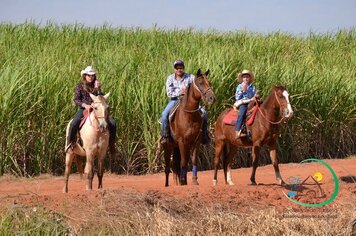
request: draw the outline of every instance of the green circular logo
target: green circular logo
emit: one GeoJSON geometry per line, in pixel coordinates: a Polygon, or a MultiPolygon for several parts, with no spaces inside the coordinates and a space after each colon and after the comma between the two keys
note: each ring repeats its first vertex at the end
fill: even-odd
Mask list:
{"type": "MultiPolygon", "coordinates": [[[[322,160],[313,158],[309,158],[302,161],[299,163],[313,162],[317,162],[321,164],[327,168],[330,172],[333,177],[334,185],[335,185],[334,190],[334,191],[331,197],[325,201],[320,203],[312,204],[300,202],[290,197],[294,197],[295,195],[289,193],[287,194],[284,192],[283,192],[286,197],[291,201],[299,205],[307,207],[319,207],[324,206],[330,203],[335,200],[336,196],[338,195],[339,189],[339,182],[335,172],[334,171],[327,163],[322,160]]],[[[322,178],[320,177],[322,176],[318,175],[319,178],[322,178]]]]}

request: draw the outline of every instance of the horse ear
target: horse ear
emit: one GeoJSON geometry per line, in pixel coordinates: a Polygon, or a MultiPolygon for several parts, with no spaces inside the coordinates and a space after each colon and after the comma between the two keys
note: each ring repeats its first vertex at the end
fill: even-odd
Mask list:
{"type": "Polygon", "coordinates": [[[209,68],[205,73],[206,76],[208,76],[210,71],[209,68]]]}
{"type": "Polygon", "coordinates": [[[96,99],[96,96],[91,93],[89,93],[90,96],[93,101],[96,99]]]}
{"type": "Polygon", "coordinates": [[[197,72],[197,75],[198,77],[202,75],[200,67],[197,72]]]}
{"type": "Polygon", "coordinates": [[[110,92],[108,93],[103,96],[106,101],[110,95],[110,92]]]}
{"type": "Polygon", "coordinates": [[[277,87],[273,84],[272,83],[272,88],[275,90],[277,90],[277,87]]]}
{"type": "Polygon", "coordinates": [[[284,86],[287,91],[287,84],[285,82],[284,86]]]}

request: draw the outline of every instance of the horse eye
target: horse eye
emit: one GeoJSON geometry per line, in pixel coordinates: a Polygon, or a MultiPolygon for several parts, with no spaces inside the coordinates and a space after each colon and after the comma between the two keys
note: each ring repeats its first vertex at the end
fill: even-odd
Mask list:
{"type": "Polygon", "coordinates": [[[98,110],[98,108],[96,107],[93,109],[98,110]]]}

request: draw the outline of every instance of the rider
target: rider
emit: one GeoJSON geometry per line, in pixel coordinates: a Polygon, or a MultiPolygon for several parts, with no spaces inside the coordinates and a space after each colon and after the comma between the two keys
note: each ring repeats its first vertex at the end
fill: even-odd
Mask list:
{"type": "MultiPolygon", "coordinates": [[[[92,100],[89,94],[90,93],[97,96],[100,95],[104,95],[101,91],[101,86],[100,82],[96,79],[96,73],[92,66],[87,66],[81,73],[82,80],[76,87],[73,101],[79,108],[72,121],[70,125],[67,140],[68,145],[65,149],[66,152],[76,141],[76,136],[78,132],[80,123],[83,116],[84,109],[90,109],[91,107],[92,100]]],[[[115,153],[116,122],[112,117],[109,117],[108,122],[109,130],[110,134],[109,139],[109,149],[111,154],[114,155],[115,153]]]]}
{"type": "Polygon", "coordinates": [[[240,138],[246,136],[246,134],[242,132],[242,125],[244,121],[246,118],[248,103],[253,100],[253,99],[256,94],[256,88],[253,82],[254,82],[255,77],[253,73],[248,70],[244,70],[240,73],[239,73],[237,78],[240,83],[237,87],[235,96],[236,100],[237,101],[233,104],[235,109],[239,109],[239,113],[235,127],[235,130],[236,138],[240,138]]]}
{"type": "MultiPolygon", "coordinates": [[[[161,118],[162,125],[161,126],[161,143],[167,143],[169,139],[170,135],[169,130],[169,113],[172,108],[181,95],[184,95],[189,84],[194,80],[195,76],[191,74],[183,72],[185,67],[183,60],[176,60],[173,64],[175,71],[176,72],[168,76],[166,82],[166,89],[167,95],[170,100],[163,112],[161,118]]],[[[200,106],[200,111],[203,119],[202,132],[202,138],[201,140],[204,145],[210,142],[210,138],[208,134],[208,119],[207,112],[200,106]]]]}

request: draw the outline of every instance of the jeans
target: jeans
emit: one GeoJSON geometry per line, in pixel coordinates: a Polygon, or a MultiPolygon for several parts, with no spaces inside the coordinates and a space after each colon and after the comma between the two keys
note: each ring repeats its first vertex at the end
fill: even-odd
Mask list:
{"type": "Polygon", "coordinates": [[[243,104],[239,106],[239,115],[237,119],[236,126],[235,124],[235,129],[236,131],[240,131],[242,127],[242,125],[245,119],[246,119],[246,115],[248,104],[243,104]]]}
{"type": "Polygon", "coordinates": [[[173,107],[177,100],[170,100],[168,104],[166,106],[163,112],[162,111],[161,120],[161,135],[164,136],[168,136],[169,126],[168,127],[169,121],[169,113],[170,111],[173,107]]]}

